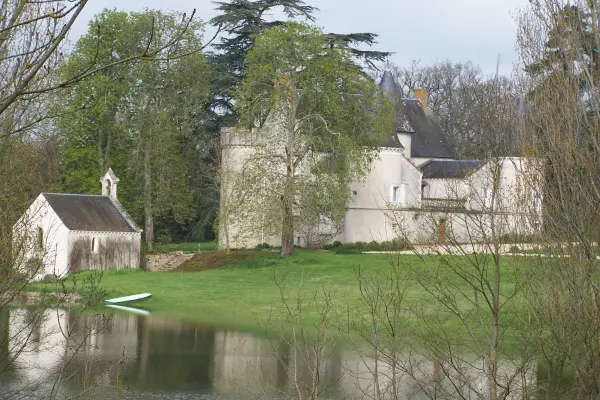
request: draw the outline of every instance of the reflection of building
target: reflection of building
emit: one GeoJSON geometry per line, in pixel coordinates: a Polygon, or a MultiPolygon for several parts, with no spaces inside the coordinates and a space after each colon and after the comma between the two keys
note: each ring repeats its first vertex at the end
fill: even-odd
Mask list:
{"type": "MultiPolygon", "coordinates": [[[[242,393],[246,392],[253,393],[261,393],[266,387],[277,388],[281,382],[280,374],[285,373],[279,366],[279,362],[274,355],[274,349],[278,345],[277,342],[242,333],[221,331],[215,334],[214,363],[215,369],[213,379],[213,387],[216,392],[222,394],[242,393]]],[[[287,353],[282,357],[287,357],[287,353]]]]}
{"type": "MultiPolygon", "coordinates": [[[[345,351],[343,356],[348,369],[339,384],[339,391],[350,398],[372,398],[365,394],[373,395],[378,388],[384,398],[392,398],[392,377],[396,375],[396,388],[397,398],[406,399],[455,399],[488,398],[488,390],[490,382],[485,375],[485,363],[481,357],[458,355],[452,359],[452,364],[429,360],[422,357],[408,357],[400,354],[395,374],[389,363],[380,360],[376,366],[374,359],[361,357],[355,352],[345,351]],[[374,372],[378,372],[378,387],[375,386],[374,372]]],[[[502,391],[501,386],[510,381],[510,390],[505,399],[519,399],[528,398],[527,393],[535,392],[537,382],[536,375],[537,365],[531,362],[525,363],[520,359],[501,361],[497,374],[499,379],[497,393],[502,391]]]]}
{"type": "Polygon", "coordinates": [[[68,313],[64,310],[14,309],[9,312],[9,328],[8,353],[12,359],[16,357],[14,368],[17,372],[17,378],[25,385],[34,382],[46,382],[56,378],[56,372],[67,353],[68,343],[65,334],[68,330],[69,319],[68,313]]]}
{"type": "MultiPolygon", "coordinates": [[[[158,392],[174,397],[180,394],[193,395],[214,393],[218,396],[248,398],[257,393],[269,398],[276,393],[293,393],[295,381],[303,391],[310,387],[314,372],[305,356],[306,348],[301,343],[295,352],[288,341],[263,338],[245,333],[223,331],[212,328],[187,324],[177,320],[121,314],[113,315],[108,322],[106,316],[94,314],[82,315],[61,311],[12,310],[9,317],[10,326],[7,330],[0,319],[0,340],[9,335],[7,353],[16,358],[14,374],[0,373],[0,398],[4,392],[7,379],[21,387],[33,382],[54,382],[62,372],[62,380],[59,386],[60,393],[67,397],[80,394],[84,388],[92,388],[96,399],[115,392],[115,387],[127,389],[142,395],[158,392]],[[62,335],[69,332],[69,341],[62,335]],[[79,354],[71,358],[77,348],[79,354]]],[[[476,357],[463,356],[459,362],[462,368],[460,375],[446,365],[415,357],[411,361],[412,377],[403,370],[398,375],[400,398],[426,398],[424,390],[435,388],[439,398],[446,398],[444,390],[455,394],[453,383],[462,387],[467,398],[476,391],[485,397],[487,381],[483,372],[483,362],[476,357]]],[[[319,387],[333,398],[361,398],[363,392],[373,391],[374,362],[342,348],[334,348],[332,356],[319,362],[319,387]]],[[[520,398],[522,384],[526,381],[530,388],[536,384],[535,368],[529,364],[517,381],[511,392],[512,399],[520,398]]],[[[380,362],[380,387],[383,392],[390,388],[390,369],[380,362]]],[[[515,373],[519,360],[507,361],[501,365],[500,372],[502,379],[515,373]]],[[[410,364],[400,355],[402,368],[410,364]]]]}

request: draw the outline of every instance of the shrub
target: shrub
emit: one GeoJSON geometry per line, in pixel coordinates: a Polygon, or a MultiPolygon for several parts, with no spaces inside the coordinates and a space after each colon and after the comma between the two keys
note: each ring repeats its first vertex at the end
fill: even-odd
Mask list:
{"type": "Polygon", "coordinates": [[[356,250],[356,252],[373,251],[396,251],[411,250],[412,246],[405,240],[401,238],[397,238],[393,240],[385,242],[381,242],[372,241],[368,243],[364,242],[346,243],[335,245],[335,243],[331,245],[323,245],[324,249],[333,251],[339,254],[351,254],[351,252],[340,252],[337,250],[356,250]]]}
{"type": "Polygon", "coordinates": [[[377,251],[381,249],[381,245],[380,243],[375,241],[372,241],[368,243],[367,248],[368,250],[373,251],[377,251]]]}
{"type": "Polygon", "coordinates": [[[156,234],[156,243],[159,244],[165,244],[172,243],[172,237],[170,231],[167,229],[160,229],[156,234]]]}
{"type": "Polygon", "coordinates": [[[363,251],[358,249],[354,249],[348,248],[341,247],[337,248],[333,251],[337,254],[362,254],[363,252],[363,251]]]}
{"type": "Polygon", "coordinates": [[[267,243],[263,243],[256,245],[255,249],[269,249],[272,247],[267,243]]]}
{"type": "Polygon", "coordinates": [[[332,245],[333,248],[336,248],[342,246],[342,243],[339,241],[334,241],[332,245]]]}
{"type": "Polygon", "coordinates": [[[540,240],[537,234],[506,234],[499,237],[499,241],[506,244],[519,243],[534,243],[540,240]]]}

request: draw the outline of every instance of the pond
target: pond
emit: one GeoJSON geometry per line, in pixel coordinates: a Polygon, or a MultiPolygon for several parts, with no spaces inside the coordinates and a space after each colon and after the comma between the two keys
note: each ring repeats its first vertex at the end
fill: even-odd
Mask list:
{"type": "MultiPolygon", "coordinates": [[[[8,398],[11,394],[18,398],[48,398],[51,392],[58,398],[68,398],[79,395],[86,399],[211,399],[286,398],[298,387],[307,388],[315,379],[300,351],[285,340],[273,340],[254,334],[233,331],[212,326],[187,323],[169,318],[122,313],[89,315],[60,310],[13,309],[0,312],[0,353],[5,366],[14,359],[7,368],[0,367],[0,398],[8,398]]],[[[320,398],[341,399],[370,398],[376,388],[371,372],[374,367],[373,360],[347,346],[337,345],[318,368],[319,387],[323,389],[320,398]]],[[[428,390],[435,386],[437,390],[453,387],[442,364],[415,358],[411,362],[412,373],[404,372],[396,376],[398,398],[429,399],[428,390]]],[[[473,390],[485,390],[486,381],[481,374],[484,365],[473,357],[463,375],[469,377],[471,388],[462,388],[467,393],[473,390]]],[[[536,368],[532,365],[518,379],[531,385],[536,383],[536,368]]],[[[381,367],[380,391],[391,378],[391,370],[381,367]]],[[[521,397],[516,389],[510,398],[521,397]]]]}

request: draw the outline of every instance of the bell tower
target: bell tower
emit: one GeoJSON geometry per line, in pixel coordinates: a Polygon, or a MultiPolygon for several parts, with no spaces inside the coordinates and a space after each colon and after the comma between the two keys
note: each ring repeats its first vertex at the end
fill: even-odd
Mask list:
{"type": "Polygon", "coordinates": [[[111,168],[109,168],[100,181],[102,189],[102,195],[111,197],[116,200],[117,198],[117,186],[120,180],[116,176],[111,168]]]}

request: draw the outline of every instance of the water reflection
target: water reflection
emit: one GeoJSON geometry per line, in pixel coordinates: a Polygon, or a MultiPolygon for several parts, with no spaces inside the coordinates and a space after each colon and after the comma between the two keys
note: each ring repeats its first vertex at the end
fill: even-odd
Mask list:
{"type": "MultiPolygon", "coordinates": [[[[11,358],[17,358],[11,367],[0,374],[0,397],[5,398],[9,392],[25,387],[47,398],[47,393],[53,390],[61,397],[85,393],[84,398],[167,398],[193,398],[222,399],[265,397],[271,398],[292,391],[292,382],[288,378],[292,373],[301,382],[311,382],[310,369],[286,342],[273,340],[246,333],[236,332],[164,318],[124,314],[84,315],[64,310],[15,309],[0,312],[0,353],[5,366],[11,358]]],[[[372,377],[375,362],[362,359],[357,353],[338,346],[319,369],[324,377],[321,385],[328,388],[325,394],[332,398],[369,398],[375,387],[372,377]]],[[[398,398],[428,398],[427,388],[420,387],[414,377],[439,391],[453,386],[444,376],[444,365],[423,359],[411,360],[412,376],[406,372],[396,377],[400,384],[398,398]]],[[[484,366],[471,361],[462,373],[481,391],[485,390],[486,381],[479,372],[484,366]]],[[[521,379],[531,385],[536,381],[535,368],[530,368],[521,379]]],[[[384,368],[381,372],[380,388],[390,383],[391,371],[384,368]]],[[[515,373],[507,362],[505,374],[515,373]]],[[[518,389],[509,398],[521,398],[518,389]]],[[[470,398],[468,387],[464,393],[470,398]]]]}

